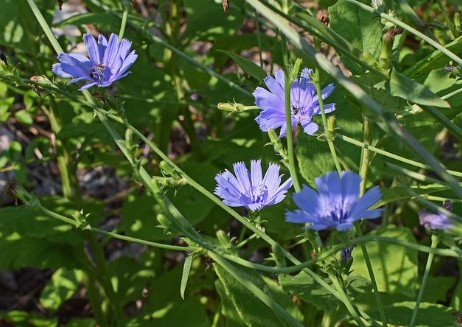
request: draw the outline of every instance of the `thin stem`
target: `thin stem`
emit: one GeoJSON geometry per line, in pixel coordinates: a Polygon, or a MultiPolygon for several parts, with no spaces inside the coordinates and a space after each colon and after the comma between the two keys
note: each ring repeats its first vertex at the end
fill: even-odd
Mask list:
{"type": "MultiPolygon", "coordinates": [[[[339,282],[337,277],[331,272],[327,272],[336,290],[341,298],[348,299],[348,297],[345,292],[343,288],[339,282]]],[[[358,313],[351,303],[347,302],[348,304],[349,305],[345,304],[346,305],[348,310],[352,316],[354,320],[358,323],[359,326],[361,326],[365,327],[365,325],[358,313]]]]}
{"type": "Polygon", "coordinates": [[[63,52],[63,50],[56,39],[46,21],[38,8],[35,3],[34,0],[26,0],[33,13],[41,27],[51,44],[56,53],[58,54],[63,52]]]}
{"type": "Polygon", "coordinates": [[[122,0],[124,4],[123,3],[124,10],[122,16],[121,24],[119,34],[119,41],[121,41],[122,40],[124,35],[127,22],[128,15],[130,6],[129,4],[126,4],[124,0],[122,0]]]}
{"type": "MultiPolygon", "coordinates": [[[[351,144],[364,148],[368,149],[370,151],[401,162],[417,167],[427,169],[433,169],[428,165],[424,164],[392,153],[375,147],[370,145],[354,139],[339,133],[335,133],[335,137],[340,139],[351,144]]],[[[462,177],[462,173],[457,171],[451,170],[446,171],[453,176],[462,177]]]]}
{"type": "MultiPolygon", "coordinates": [[[[374,295],[382,322],[383,326],[387,326],[387,321],[384,310],[383,303],[382,303],[374,273],[370,260],[370,258],[366,247],[364,243],[360,243],[360,245],[364,258],[372,286],[374,295]]],[[[361,237],[363,236],[361,229],[359,225],[355,225],[355,229],[358,236],[361,237]]]]}
{"type": "MultiPolygon", "coordinates": [[[[372,286],[375,299],[383,325],[385,327],[387,326],[387,321],[378,288],[373,269],[371,264],[369,255],[366,247],[364,243],[361,243],[360,245],[364,258],[372,286]]],[[[360,187],[360,196],[362,196],[365,192],[367,180],[367,175],[369,164],[369,150],[365,147],[363,147],[361,155],[361,159],[359,172],[362,179],[360,187]]],[[[365,116],[363,120],[363,124],[364,144],[370,144],[370,126],[369,121],[365,116]]],[[[355,224],[355,231],[359,237],[363,236],[361,228],[359,224],[355,224]]]]}
{"type": "MultiPolygon", "coordinates": [[[[72,196],[73,192],[71,180],[73,180],[69,172],[68,167],[70,163],[69,154],[68,150],[64,143],[61,139],[55,137],[55,145],[56,159],[58,164],[61,181],[63,196],[68,199],[72,196]]],[[[60,131],[62,126],[58,115],[59,111],[57,109],[56,103],[53,96],[50,95],[50,104],[51,110],[46,109],[48,108],[42,107],[49,120],[52,132],[57,136],[60,131]]]]}
{"type": "MultiPolygon", "coordinates": [[[[177,246],[165,244],[148,241],[141,239],[127,236],[103,230],[86,224],[83,228],[90,231],[94,232],[117,239],[130,242],[146,245],[151,247],[160,248],[173,251],[178,251],[193,252],[199,249],[195,247],[177,246]]],[[[76,227],[82,227],[73,219],[69,218],[57,213],[50,210],[40,205],[40,209],[47,215],[52,218],[59,220],[72,225],[76,227]]]]}
{"type": "Polygon", "coordinates": [[[342,171],[335,149],[333,140],[333,136],[331,135],[331,131],[328,130],[328,127],[326,115],[323,101],[321,84],[320,79],[320,72],[319,68],[314,71],[312,75],[312,80],[316,88],[318,101],[321,112],[321,115],[324,128],[324,131],[330,151],[333,160],[337,171],[340,176],[342,171]]]}
{"type": "Polygon", "coordinates": [[[289,73],[287,70],[284,74],[285,82],[285,108],[286,128],[287,152],[289,164],[289,169],[292,179],[295,191],[298,192],[301,190],[300,186],[295,165],[295,160],[293,142],[292,125],[292,121],[290,95],[291,83],[289,73]]]}
{"type": "Polygon", "coordinates": [[[445,19],[451,33],[452,39],[455,39],[458,34],[455,28],[454,29],[454,25],[448,14],[448,12],[446,8],[444,6],[441,0],[436,0],[436,2],[438,5],[440,9],[441,13],[445,19]]]}
{"type": "MultiPolygon", "coordinates": [[[[428,256],[424,274],[423,276],[421,285],[416,303],[413,313],[412,318],[410,323],[410,327],[414,327],[416,321],[417,315],[422,298],[424,293],[428,278],[433,259],[434,255],[435,254],[431,253],[428,256]]],[[[438,244],[439,240],[437,236],[436,235],[432,235],[431,240],[432,238],[431,248],[436,248],[438,244]]]]}
{"type": "Polygon", "coordinates": [[[365,193],[367,181],[367,176],[369,164],[369,150],[368,146],[370,145],[370,123],[367,117],[364,115],[363,122],[363,143],[366,146],[362,147],[361,155],[361,159],[359,171],[359,175],[363,178],[360,185],[360,194],[361,196],[365,193]]]}

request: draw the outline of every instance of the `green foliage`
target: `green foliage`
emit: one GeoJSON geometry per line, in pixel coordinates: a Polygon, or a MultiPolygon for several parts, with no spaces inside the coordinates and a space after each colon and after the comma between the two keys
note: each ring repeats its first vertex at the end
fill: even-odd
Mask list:
{"type": "Polygon", "coordinates": [[[368,0],[322,0],[305,7],[304,1],[210,0],[158,1],[82,0],[83,10],[58,22],[54,20],[60,0],[2,0],[0,15],[0,120],[5,136],[0,134],[0,186],[14,180],[32,193],[19,198],[13,183],[7,184],[0,200],[0,270],[49,269],[50,278],[31,293],[31,303],[8,303],[0,308],[0,325],[31,326],[214,326],[326,326],[381,325],[385,317],[389,325],[409,326],[414,312],[418,314],[414,326],[453,326],[456,318],[450,313],[462,310],[460,264],[447,265],[444,256],[456,257],[460,252],[460,177],[462,98],[461,85],[462,42],[458,1],[419,1],[385,1],[385,7],[372,9],[368,0]],[[338,168],[360,173],[365,182],[362,192],[377,184],[383,195],[376,207],[384,208],[381,220],[360,224],[366,238],[367,257],[360,249],[355,232],[323,231],[319,234],[305,230],[309,225],[286,223],[285,212],[295,209],[292,187],[283,201],[253,214],[246,209],[225,207],[213,194],[216,187],[215,175],[243,160],[248,165],[251,159],[261,159],[265,171],[269,163],[280,163],[283,180],[296,173],[301,183],[315,188],[315,179],[338,168]],[[323,103],[335,103],[336,111],[327,115],[328,127],[318,115],[312,120],[320,126],[316,135],[307,135],[299,125],[294,132],[294,163],[285,138],[270,140],[254,121],[259,112],[252,94],[257,86],[268,88],[262,81],[279,67],[289,69],[302,57],[302,66],[319,70],[321,88],[333,82],[335,90],[323,103]],[[138,56],[130,75],[105,88],[92,87],[88,92],[77,91],[81,84],[66,84],[70,80],[56,76],[50,69],[57,60],[51,44],[58,42],[65,52],[81,50],[82,32],[107,35],[120,32],[122,17],[128,18],[123,32],[138,56]],[[452,199],[455,229],[434,233],[441,238],[432,266],[427,269],[430,233],[417,226],[419,210],[452,199]],[[85,312],[64,313],[77,295],[87,302],[85,312]],[[356,244],[351,261],[341,262],[339,251],[350,243],[356,244]],[[234,103],[240,109],[227,113],[216,108],[219,102],[234,103]],[[292,266],[309,264],[310,274],[292,266]],[[397,22],[388,21],[380,12],[394,17],[397,22]],[[367,259],[375,275],[369,274],[367,259]]]}
{"type": "MultiPolygon", "coordinates": [[[[400,293],[414,299],[415,293],[415,285],[417,281],[417,251],[404,248],[402,246],[386,243],[372,243],[367,245],[367,250],[369,254],[371,265],[375,271],[375,275],[379,291],[391,293],[400,293]]],[[[415,240],[411,233],[408,229],[391,226],[387,226],[376,230],[370,235],[378,235],[415,243],[415,240]]],[[[353,263],[352,267],[353,275],[360,276],[368,276],[365,259],[358,247],[353,253],[353,263]]]]}

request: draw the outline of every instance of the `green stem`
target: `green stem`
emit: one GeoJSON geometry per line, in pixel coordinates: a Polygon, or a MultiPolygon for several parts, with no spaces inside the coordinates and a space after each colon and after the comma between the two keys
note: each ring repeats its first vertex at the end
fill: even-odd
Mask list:
{"type": "Polygon", "coordinates": [[[415,13],[413,9],[408,3],[406,0],[398,0],[399,5],[402,12],[406,14],[418,27],[419,29],[424,31],[426,35],[437,42],[438,42],[436,37],[435,36],[429,28],[427,24],[421,20],[419,16],[415,13]]]}
{"type": "MultiPolygon", "coordinates": [[[[295,166],[295,160],[293,142],[292,125],[292,121],[290,95],[290,90],[291,86],[290,75],[288,70],[284,71],[285,83],[285,108],[286,126],[287,152],[289,164],[289,169],[292,179],[295,191],[300,192],[301,187],[298,178],[297,172],[295,166]]],[[[287,64],[286,66],[287,70],[288,68],[287,64]]]]}
{"type": "Polygon", "coordinates": [[[342,171],[335,149],[334,145],[332,132],[328,130],[327,121],[323,100],[322,93],[320,78],[320,72],[319,68],[313,72],[312,76],[312,80],[316,88],[319,106],[321,111],[321,115],[324,128],[324,131],[329,148],[331,155],[338,173],[340,175],[342,171]]]}
{"type": "MultiPolygon", "coordinates": [[[[174,251],[180,251],[193,252],[199,249],[195,247],[177,246],[165,244],[148,241],[141,239],[118,234],[100,229],[89,225],[85,225],[84,229],[117,239],[130,242],[146,245],[152,247],[164,249],[174,251]]],[[[50,210],[40,205],[40,209],[47,215],[52,218],[59,220],[72,225],[76,227],[82,227],[73,219],[69,218],[57,213],[50,210]]]]}
{"type": "MultiPolygon", "coordinates": [[[[378,288],[373,269],[371,264],[369,255],[366,247],[364,243],[361,243],[360,245],[364,258],[372,286],[374,295],[382,322],[384,327],[388,326],[387,325],[387,321],[378,288]]],[[[360,187],[360,197],[365,193],[367,180],[367,175],[369,164],[369,150],[365,147],[363,147],[361,155],[361,159],[359,172],[362,179],[360,187]]],[[[370,142],[370,127],[369,120],[364,116],[363,123],[364,144],[368,145],[370,142]]],[[[359,224],[355,224],[355,231],[359,237],[363,236],[362,231],[359,224]]]]}
{"type": "MultiPolygon", "coordinates": [[[[349,143],[360,147],[365,148],[373,152],[395,160],[417,167],[427,169],[433,169],[428,165],[426,165],[417,161],[412,160],[392,153],[375,147],[370,145],[341,134],[337,133],[336,132],[335,137],[349,143]]],[[[448,173],[454,176],[462,177],[462,173],[457,171],[447,170],[448,173]]]]}
{"type": "MultiPolygon", "coordinates": [[[[65,198],[69,199],[73,196],[73,191],[72,184],[77,188],[77,182],[71,184],[71,180],[75,180],[71,176],[68,169],[70,164],[68,148],[66,147],[60,138],[55,138],[56,154],[56,158],[58,165],[61,179],[62,191],[65,198]]],[[[52,132],[57,136],[62,127],[59,118],[59,114],[54,97],[50,95],[50,104],[51,110],[46,109],[48,108],[42,107],[49,120],[52,132]]]]}
{"type": "MultiPolygon", "coordinates": [[[[327,273],[340,297],[344,299],[348,299],[348,297],[345,292],[342,286],[339,282],[337,277],[331,272],[327,272],[327,273]]],[[[346,303],[344,302],[347,307],[348,310],[352,316],[354,320],[358,323],[359,326],[361,326],[365,327],[365,325],[355,308],[354,309],[353,304],[348,301],[346,303]]]]}
{"type": "Polygon", "coordinates": [[[455,39],[457,35],[458,35],[453,23],[448,14],[447,10],[444,6],[441,0],[436,0],[436,2],[438,5],[440,9],[441,13],[445,19],[450,31],[452,35],[452,39],[455,39]]]}
{"type": "Polygon", "coordinates": [[[432,253],[435,255],[457,258],[462,255],[462,251],[451,249],[436,249],[410,242],[381,236],[363,236],[350,240],[346,243],[337,244],[328,250],[322,253],[314,259],[288,267],[272,267],[254,263],[232,255],[227,254],[223,254],[224,257],[230,261],[248,268],[250,268],[264,272],[275,274],[289,274],[299,272],[305,268],[309,268],[318,262],[322,261],[338,253],[342,249],[348,246],[360,244],[365,244],[371,242],[379,242],[395,244],[424,253],[432,253]]]}
{"type": "Polygon", "coordinates": [[[35,0],[26,0],[33,13],[41,27],[51,44],[56,53],[58,54],[63,52],[63,50],[56,39],[39,9],[36,5],[34,1],[35,0]]]}
{"type": "MultiPolygon", "coordinates": [[[[375,299],[383,325],[383,326],[387,326],[387,320],[386,318],[384,309],[379,292],[373,269],[371,264],[369,255],[366,247],[364,243],[360,243],[360,245],[364,258],[367,268],[369,276],[370,277],[374,295],[375,299]]],[[[361,237],[363,236],[362,232],[359,225],[355,225],[355,229],[357,234],[361,237]]]]}
{"type": "MultiPolygon", "coordinates": [[[[422,298],[424,293],[428,278],[433,259],[434,255],[435,254],[431,253],[428,256],[424,274],[423,276],[421,285],[416,303],[413,313],[412,318],[410,323],[410,327],[414,327],[416,321],[417,315],[422,298]]],[[[432,238],[431,248],[436,248],[438,244],[439,240],[437,236],[436,235],[432,235],[431,240],[432,238]]]]}
{"type": "MultiPolygon", "coordinates": [[[[120,29],[118,38],[120,42],[122,40],[124,35],[127,22],[128,15],[129,11],[129,4],[125,4],[123,5],[124,9],[122,16],[120,29]]],[[[123,2],[125,1],[123,0],[122,0],[123,2]]]]}

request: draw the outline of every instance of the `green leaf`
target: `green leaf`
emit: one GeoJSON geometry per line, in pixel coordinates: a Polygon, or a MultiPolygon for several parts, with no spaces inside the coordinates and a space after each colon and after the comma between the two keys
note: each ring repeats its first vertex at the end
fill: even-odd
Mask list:
{"type": "Polygon", "coordinates": [[[44,308],[53,311],[57,311],[63,302],[70,298],[75,292],[78,288],[82,275],[81,271],[77,270],[70,270],[62,268],[55,271],[50,281],[42,291],[40,297],[40,302],[44,308]]]}
{"type": "MultiPolygon", "coordinates": [[[[402,294],[414,299],[415,291],[415,285],[417,281],[418,274],[417,257],[417,251],[396,244],[373,242],[367,243],[367,249],[379,291],[394,294],[402,294]]],[[[388,237],[409,242],[416,243],[416,241],[410,230],[405,228],[388,225],[375,231],[370,233],[370,235],[376,235],[388,237]]],[[[361,250],[358,246],[353,252],[353,263],[351,269],[354,276],[369,276],[365,260],[361,250]]]]}
{"type": "Polygon", "coordinates": [[[266,72],[259,66],[250,60],[246,58],[236,54],[230,51],[224,50],[219,50],[217,51],[222,52],[229,56],[244,72],[253,77],[260,82],[264,80],[267,76],[266,72]]]}
{"type": "Polygon", "coordinates": [[[33,123],[33,119],[31,114],[25,110],[20,110],[16,112],[15,112],[14,116],[16,120],[20,123],[27,125],[32,125],[33,123]]]}
{"type": "Polygon", "coordinates": [[[38,314],[29,312],[16,310],[12,310],[4,313],[0,311],[0,323],[5,326],[28,327],[41,327],[58,326],[57,318],[52,318],[44,317],[38,314]]]}
{"type": "Polygon", "coordinates": [[[279,281],[283,290],[299,297],[306,302],[312,304],[319,309],[324,311],[331,312],[335,312],[341,303],[337,298],[328,291],[313,280],[310,276],[303,272],[301,272],[294,276],[288,275],[279,275],[279,281]]]}
{"type": "MultiPolygon", "coordinates": [[[[352,43],[353,46],[365,53],[366,57],[368,53],[376,59],[379,58],[381,50],[382,28],[379,20],[375,14],[367,12],[359,7],[344,0],[340,0],[334,5],[328,8],[331,29],[352,43]]],[[[356,74],[364,71],[364,68],[360,66],[346,56],[341,56],[342,60],[351,71],[356,74]]]]}
{"type": "MultiPolygon", "coordinates": [[[[423,327],[446,326],[448,327],[455,326],[455,317],[451,314],[454,310],[452,308],[437,304],[424,302],[420,304],[415,326],[423,327]]],[[[411,301],[407,301],[405,302],[395,302],[388,306],[384,307],[386,317],[389,324],[396,326],[409,326],[413,311],[416,303],[411,301]]]]}
{"type": "MultiPolygon", "coordinates": [[[[248,326],[265,326],[269,327],[273,326],[278,327],[287,325],[287,323],[281,320],[262,302],[230,274],[219,265],[214,264],[215,271],[224,288],[224,295],[226,299],[222,301],[223,313],[232,314],[238,314],[243,323],[248,326]],[[233,307],[228,307],[231,303],[233,307]]],[[[296,319],[301,320],[302,316],[297,307],[291,302],[289,298],[274,281],[267,279],[264,280],[256,271],[239,267],[239,272],[244,275],[246,279],[250,281],[274,299],[290,313],[296,319]]]]}
{"type": "Polygon", "coordinates": [[[395,70],[392,70],[391,79],[388,85],[390,92],[393,96],[399,97],[417,104],[426,105],[443,108],[451,108],[448,102],[442,99],[429,90],[428,88],[410,79],[406,76],[400,73],[395,70]]]}
{"type": "Polygon", "coordinates": [[[191,265],[194,258],[194,255],[188,255],[185,259],[184,263],[183,268],[182,276],[180,286],[180,294],[182,299],[184,300],[184,294],[187,284],[191,268],[191,265]]]}
{"type": "Polygon", "coordinates": [[[318,140],[314,137],[303,134],[300,137],[298,145],[296,149],[296,156],[298,160],[300,175],[313,187],[315,178],[335,169],[335,167],[327,142],[318,140]]]}

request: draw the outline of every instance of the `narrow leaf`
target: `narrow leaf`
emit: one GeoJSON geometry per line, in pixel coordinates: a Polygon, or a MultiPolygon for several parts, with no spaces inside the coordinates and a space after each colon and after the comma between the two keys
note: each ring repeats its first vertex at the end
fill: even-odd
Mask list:
{"type": "Polygon", "coordinates": [[[182,299],[184,300],[184,294],[187,284],[191,268],[192,262],[194,258],[194,255],[190,255],[188,256],[187,256],[184,262],[183,270],[182,275],[180,289],[180,294],[182,299]]]}
{"type": "Polygon", "coordinates": [[[230,51],[224,50],[217,50],[224,53],[230,57],[246,74],[253,77],[259,81],[262,81],[267,75],[265,71],[260,67],[256,64],[250,60],[234,53],[230,51]]]}
{"type": "Polygon", "coordinates": [[[390,93],[394,96],[399,97],[417,104],[425,105],[443,108],[450,108],[449,103],[439,97],[432,92],[427,88],[395,70],[392,70],[391,77],[389,84],[390,93]]]}

